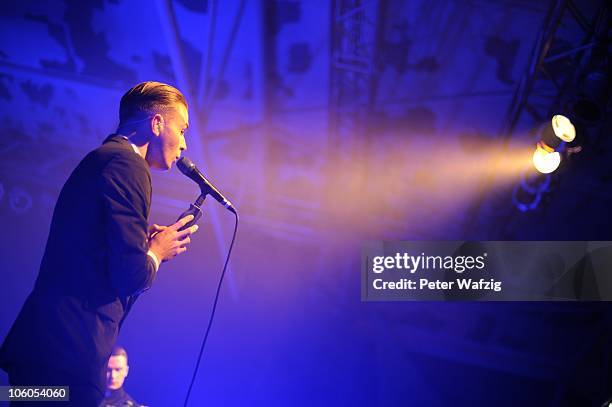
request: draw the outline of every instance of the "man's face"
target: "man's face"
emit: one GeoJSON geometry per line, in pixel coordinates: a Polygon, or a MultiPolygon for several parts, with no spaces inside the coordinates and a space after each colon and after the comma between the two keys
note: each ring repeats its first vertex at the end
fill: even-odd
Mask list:
{"type": "Polygon", "coordinates": [[[107,379],[107,389],[111,390],[115,390],[120,389],[123,385],[124,381],[128,374],[129,366],[128,368],[126,357],[122,355],[115,356],[111,356],[108,361],[106,377],[107,379]]]}
{"type": "Polygon", "coordinates": [[[155,156],[155,162],[151,163],[153,168],[165,170],[170,169],[173,163],[179,159],[182,151],[186,149],[185,132],[189,126],[188,121],[188,115],[187,108],[182,104],[178,104],[167,113],[163,114],[163,124],[156,144],[159,150],[155,156]]]}

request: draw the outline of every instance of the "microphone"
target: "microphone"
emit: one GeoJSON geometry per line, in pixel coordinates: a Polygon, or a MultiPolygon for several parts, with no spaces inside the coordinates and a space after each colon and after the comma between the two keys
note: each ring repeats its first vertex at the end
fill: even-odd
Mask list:
{"type": "Polygon", "coordinates": [[[203,195],[209,194],[217,201],[230,211],[237,214],[235,209],[229,200],[223,196],[223,194],[208,180],[204,176],[190,159],[186,157],[182,157],[177,162],[177,166],[180,171],[199,185],[203,195]]]}

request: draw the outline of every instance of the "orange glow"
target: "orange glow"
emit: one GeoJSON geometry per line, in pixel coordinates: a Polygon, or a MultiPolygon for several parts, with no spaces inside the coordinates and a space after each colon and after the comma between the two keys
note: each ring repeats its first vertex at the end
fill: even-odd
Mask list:
{"type": "Polygon", "coordinates": [[[547,174],[552,172],[556,170],[560,165],[561,157],[558,152],[551,152],[546,149],[539,143],[538,143],[535,151],[534,151],[532,160],[535,167],[540,173],[547,174]]]}
{"type": "MultiPolygon", "coordinates": [[[[438,136],[435,143],[430,138],[406,137],[402,139],[381,137],[346,148],[336,149],[313,142],[307,149],[293,150],[291,144],[279,142],[266,146],[265,179],[254,177],[253,161],[245,157],[229,166],[239,179],[246,178],[233,184],[266,188],[261,192],[245,192],[250,206],[255,212],[253,216],[267,223],[277,225],[281,234],[285,225],[289,231],[295,225],[302,225],[305,234],[310,229],[314,235],[330,232],[329,238],[345,242],[356,239],[400,236],[429,224],[434,231],[456,222],[470,205],[489,196],[493,190],[510,186],[520,181],[522,173],[531,166],[532,148],[525,146],[504,147],[494,139],[448,140],[438,136]]],[[[240,207],[240,196],[235,200],[240,207]]]]}

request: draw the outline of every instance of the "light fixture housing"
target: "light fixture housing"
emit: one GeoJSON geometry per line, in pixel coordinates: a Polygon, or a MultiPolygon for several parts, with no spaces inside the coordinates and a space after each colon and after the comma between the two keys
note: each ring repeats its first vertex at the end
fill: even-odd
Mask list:
{"type": "Polygon", "coordinates": [[[574,141],[576,135],[576,131],[574,126],[570,119],[562,115],[554,115],[549,123],[545,125],[540,134],[542,142],[548,147],[553,150],[557,150],[563,141],[567,143],[574,141]]]}
{"type": "Polygon", "coordinates": [[[563,141],[569,143],[573,141],[576,136],[576,132],[575,127],[569,118],[565,116],[561,115],[554,115],[551,121],[551,125],[556,136],[563,141]]]}
{"type": "Polygon", "coordinates": [[[534,166],[539,173],[547,174],[551,173],[559,167],[561,160],[561,153],[564,149],[566,143],[570,143],[574,141],[576,136],[576,131],[575,127],[569,118],[563,115],[558,114],[553,116],[550,122],[545,125],[540,134],[541,139],[537,144],[532,159],[534,166]]]}
{"type": "Polygon", "coordinates": [[[536,147],[532,159],[534,166],[538,172],[545,174],[551,173],[556,170],[559,166],[561,161],[561,157],[560,153],[551,149],[542,142],[539,142],[536,147]]]}

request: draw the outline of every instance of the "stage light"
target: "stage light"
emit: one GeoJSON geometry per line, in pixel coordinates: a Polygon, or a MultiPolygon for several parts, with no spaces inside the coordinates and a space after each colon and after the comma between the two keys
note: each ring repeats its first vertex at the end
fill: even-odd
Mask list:
{"type": "Polygon", "coordinates": [[[548,174],[554,171],[559,167],[561,160],[561,153],[564,151],[565,143],[570,143],[574,141],[576,137],[576,130],[574,125],[568,117],[561,115],[554,115],[549,123],[544,126],[540,134],[541,139],[537,144],[534,152],[532,161],[537,171],[544,174],[548,174]]]}
{"type": "Polygon", "coordinates": [[[562,142],[570,143],[576,138],[576,131],[574,125],[566,116],[560,115],[554,115],[549,123],[546,124],[541,131],[540,135],[541,141],[544,145],[552,151],[556,150],[560,147],[562,142]]]}
{"type": "Polygon", "coordinates": [[[575,127],[570,120],[566,117],[562,115],[556,115],[552,117],[551,123],[552,127],[555,134],[558,138],[566,142],[571,142],[575,139],[576,133],[575,127]]]}
{"type": "Polygon", "coordinates": [[[535,167],[537,171],[541,173],[546,174],[550,173],[554,171],[559,167],[561,159],[560,152],[552,151],[545,146],[543,142],[539,142],[536,147],[532,160],[535,167]]]}

